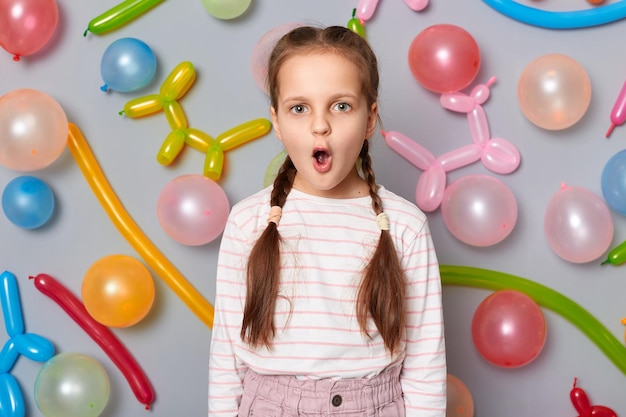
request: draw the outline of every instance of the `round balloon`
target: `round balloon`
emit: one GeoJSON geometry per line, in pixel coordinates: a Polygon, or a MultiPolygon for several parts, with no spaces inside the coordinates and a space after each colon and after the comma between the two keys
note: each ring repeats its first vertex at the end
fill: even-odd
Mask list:
{"type": "Polygon", "coordinates": [[[224,20],[228,20],[236,18],[243,14],[247,10],[251,3],[251,0],[201,0],[204,7],[213,17],[224,20]]]}
{"type": "Polygon", "coordinates": [[[0,163],[10,169],[18,171],[34,171],[42,169],[53,163],[61,154],[66,147],[68,134],[68,121],[64,111],[57,101],[50,96],[37,90],[31,89],[18,89],[10,92],[0,97],[0,163]]]}
{"type": "Polygon", "coordinates": [[[626,150],[622,150],[613,155],[604,166],[601,177],[601,187],[604,198],[609,206],[614,210],[622,215],[626,215],[626,150]]]}
{"type": "Polygon", "coordinates": [[[474,403],[471,393],[465,384],[457,377],[448,373],[447,376],[446,386],[447,390],[447,398],[446,417],[473,417],[474,413],[474,403]]]}
{"type": "Polygon", "coordinates": [[[81,290],[83,304],[90,315],[97,321],[106,326],[120,328],[127,327],[137,323],[147,315],[153,304],[155,293],[155,287],[150,271],[138,260],[132,257],[124,255],[110,255],[102,258],[93,263],[84,275],[81,290]]]}
{"type": "Polygon", "coordinates": [[[579,63],[570,57],[562,54],[547,54],[539,57],[529,63],[523,70],[518,82],[517,92],[519,105],[523,113],[533,124],[548,130],[560,130],[570,127],[581,119],[588,109],[591,99],[591,84],[587,73],[579,63]]]}
{"type": "Polygon", "coordinates": [[[251,70],[255,81],[258,87],[268,95],[266,81],[268,70],[268,65],[269,57],[274,46],[283,35],[295,28],[302,25],[298,23],[287,23],[278,26],[265,33],[258,41],[253,50],[251,58],[251,70]]]}
{"type": "Polygon", "coordinates": [[[486,175],[467,175],[452,182],[445,190],[441,204],[442,217],[447,228],[457,239],[469,245],[482,247],[494,245],[506,238],[512,231],[517,221],[518,209],[515,197],[510,189],[499,179],[486,175]]]}
{"type": "Polygon", "coordinates": [[[80,353],[65,352],[56,355],[47,361],[41,368],[35,380],[34,393],[37,406],[45,417],[97,417],[102,413],[108,402],[110,391],[110,383],[108,375],[102,365],[92,357],[80,353]]]}
{"type": "Polygon", "coordinates": [[[480,303],[473,316],[471,332],[474,344],[479,353],[489,362],[500,367],[511,368],[520,367],[526,365],[535,359],[542,351],[546,338],[546,325],[544,316],[540,308],[534,300],[522,292],[511,290],[500,290],[493,293],[480,303]]]}
{"type": "Polygon", "coordinates": [[[58,7],[55,0],[0,0],[0,46],[14,55],[16,60],[21,56],[31,55],[39,51],[50,41],[56,30],[58,22],[58,7]]]}
{"type": "Polygon", "coordinates": [[[557,255],[566,260],[573,263],[584,263],[596,260],[606,252],[611,244],[614,232],[614,224],[609,209],[603,200],[585,188],[562,185],[561,189],[554,194],[550,200],[546,209],[544,220],[544,228],[548,243],[557,255]]]}
{"type": "Polygon", "coordinates": [[[31,176],[19,176],[10,181],[5,188],[2,194],[2,208],[9,221],[19,227],[26,229],[34,229],[42,226],[48,222],[54,212],[55,202],[54,194],[49,186],[41,179],[31,176]]]}
{"type": "Polygon", "coordinates": [[[158,197],[157,209],[159,222],[166,233],[179,243],[192,246],[196,246],[209,243],[221,234],[225,226],[230,208],[228,199],[222,187],[214,181],[202,175],[190,174],[177,177],[165,186],[158,197]]]}
{"type": "Polygon", "coordinates": [[[286,151],[283,150],[276,155],[270,162],[270,163],[266,169],[264,177],[264,181],[263,186],[266,187],[273,183],[279,171],[285,160],[288,155],[287,155],[286,151]]]}
{"type": "Polygon", "coordinates": [[[448,93],[462,90],[472,82],[478,73],[481,61],[479,48],[473,37],[463,28],[449,24],[436,24],[423,30],[415,37],[410,45],[408,54],[409,66],[414,78],[425,88],[436,93],[448,93]]]}
{"type": "Polygon", "coordinates": [[[130,92],[138,90],[148,85],[155,75],[157,64],[155,55],[150,47],[144,42],[138,39],[129,37],[119,39],[111,43],[106,49],[101,59],[101,75],[105,83],[101,88],[104,92],[110,89],[120,92],[130,92]]]}

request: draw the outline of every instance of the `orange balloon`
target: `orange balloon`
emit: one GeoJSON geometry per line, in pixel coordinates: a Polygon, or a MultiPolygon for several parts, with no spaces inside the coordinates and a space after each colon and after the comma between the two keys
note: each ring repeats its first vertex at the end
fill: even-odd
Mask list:
{"type": "Polygon", "coordinates": [[[474,402],[471,393],[465,384],[457,377],[451,374],[447,374],[447,404],[446,417],[473,417],[474,413],[474,402]]]}
{"type": "Polygon", "coordinates": [[[153,304],[155,293],[155,286],[149,270],[139,261],[132,257],[124,255],[111,255],[102,258],[92,264],[84,276],[82,286],[82,296],[85,307],[90,315],[101,324],[112,327],[127,327],[137,323],[147,315],[153,304]]]}
{"type": "Polygon", "coordinates": [[[571,126],[580,120],[586,112],[591,100],[591,83],[585,70],[577,61],[565,55],[559,54],[547,54],[534,60],[526,66],[519,79],[518,86],[518,99],[520,107],[525,116],[535,125],[548,130],[560,130],[571,126]]]}

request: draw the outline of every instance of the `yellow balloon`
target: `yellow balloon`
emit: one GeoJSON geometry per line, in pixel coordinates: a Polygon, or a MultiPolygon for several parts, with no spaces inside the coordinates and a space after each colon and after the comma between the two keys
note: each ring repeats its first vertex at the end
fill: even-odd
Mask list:
{"type": "Polygon", "coordinates": [[[109,183],[82,132],[75,124],[69,122],[68,148],[92,190],[98,199],[111,220],[123,236],[139,254],[142,258],[172,290],[210,329],[213,325],[214,308],[154,244],[149,239],[126,210],[109,183]]]}
{"type": "Polygon", "coordinates": [[[523,113],[533,124],[548,130],[560,130],[570,127],[581,119],[586,112],[590,103],[592,90],[589,78],[583,67],[575,60],[565,55],[559,54],[547,54],[534,60],[525,67],[518,81],[518,102],[523,113]]]}
{"type": "Polygon", "coordinates": [[[159,93],[165,100],[177,100],[183,97],[191,87],[195,81],[196,77],[195,69],[192,63],[188,61],[183,61],[176,66],[169,74],[162,84],[159,93]]]}
{"type": "Polygon", "coordinates": [[[154,301],[155,291],[154,281],[148,269],[139,261],[132,257],[124,255],[111,255],[102,258],[92,264],[84,275],[81,292],[84,306],[90,315],[101,324],[111,327],[128,327],[135,324],[144,318],[150,310],[154,301]]]}
{"type": "Polygon", "coordinates": [[[152,94],[146,96],[133,99],[128,101],[124,106],[123,111],[119,112],[120,115],[124,115],[131,118],[137,118],[146,116],[162,110],[164,105],[164,100],[157,94],[152,94]]]}

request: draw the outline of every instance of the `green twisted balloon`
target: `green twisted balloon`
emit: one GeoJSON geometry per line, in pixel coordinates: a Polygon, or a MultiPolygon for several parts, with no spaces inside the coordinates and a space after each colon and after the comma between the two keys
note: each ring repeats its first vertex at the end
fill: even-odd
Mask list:
{"type": "Polygon", "coordinates": [[[549,309],[561,315],[577,327],[592,341],[600,348],[600,350],[626,375],[626,347],[598,320],[586,310],[569,298],[545,286],[530,280],[502,272],[467,266],[440,265],[441,280],[443,285],[457,285],[484,288],[494,290],[515,290],[524,293],[535,301],[539,305],[549,309]]]}

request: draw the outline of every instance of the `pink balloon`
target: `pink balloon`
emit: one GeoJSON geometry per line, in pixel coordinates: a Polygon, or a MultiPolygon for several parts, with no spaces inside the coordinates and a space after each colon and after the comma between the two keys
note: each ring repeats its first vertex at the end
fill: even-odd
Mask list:
{"type": "Polygon", "coordinates": [[[176,241],[184,245],[195,246],[206,244],[218,237],[222,232],[225,226],[230,208],[228,199],[224,191],[219,184],[202,175],[189,174],[177,177],[165,186],[159,196],[157,205],[158,217],[160,223],[165,232],[176,241]]]}
{"type": "Polygon", "coordinates": [[[436,163],[427,170],[423,172],[418,180],[416,188],[416,203],[419,208],[426,212],[430,212],[436,210],[440,205],[444,195],[447,180],[445,171],[443,169],[440,165],[436,163]]]}
{"type": "Polygon", "coordinates": [[[437,93],[447,93],[461,90],[468,86],[475,78],[479,70],[481,61],[479,48],[473,37],[465,30],[457,26],[449,24],[438,24],[426,28],[415,37],[410,46],[408,56],[410,69],[414,77],[424,88],[437,93]]]}
{"type": "Polygon", "coordinates": [[[591,83],[585,70],[577,61],[565,55],[559,54],[548,54],[535,59],[526,66],[521,75],[518,82],[518,102],[523,113],[533,124],[548,130],[560,130],[571,126],[580,120],[588,109],[591,99],[591,83]]]}
{"type": "Polygon", "coordinates": [[[499,179],[485,175],[470,175],[460,178],[451,183],[445,191],[441,204],[442,217],[447,228],[455,237],[466,244],[481,247],[490,246],[498,243],[507,237],[511,232],[516,224],[518,210],[515,197],[509,188],[503,183],[499,179]]]}
{"type": "Polygon", "coordinates": [[[251,70],[255,81],[257,85],[264,93],[268,94],[266,83],[266,79],[268,71],[268,62],[272,49],[281,37],[291,30],[303,25],[299,23],[289,23],[280,25],[266,32],[259,40],[255,46],[251,58],[251,70]]]}
{"type": "Polygon", "coordinates": [[[20,56],[30,55],[38,51],[50,41],[56,29],[58,21],[58,8],[55,0],[0,0],[0,45],[6,50],[15,55],[14,59],[18,61],[20,56]]]}
{"type": "Polygon", "coordinates": [[[474,413],[474,403],[471,393],[465,384],[457,377],[451,374],[447,374],[447,379],[446,383],[447,391],[447,406],[446,417],[473,417],[474,413]]]}
{"type": "Polygon", "coordinates": [[[478,352],[489,362],[500,367],[511,368],[524,366],[534,360],[542,350],[546,339],[546,325],[544,316],[540,308],[535,301],[525,294],[514,290],[500,290],[493,293],[483,300],[474,313],[472,324],[472,338],[478,352]]]}
{"type": "Polygon", "coordinates": [[[592,192],[582,187],[568,186],[563,184],[560,190],[553,195],[546,209],[544,220],[544,229],[549,245],[561,258],[574,263],[586,263],[597,259],[602,256],[611,244],[614,232],[614,226],[610,211],[604,201],[592,192]]]}
{"type": "Polygon", "coordinates": [[[61,155],[67,143],[68,131],[68,121],[64,111],[57,101],[48,95],[33,89],[19,89],[10,92],[0,97],[0,164],[17,171],[34,171],[42,169],[50,165],[61,155]]]}

